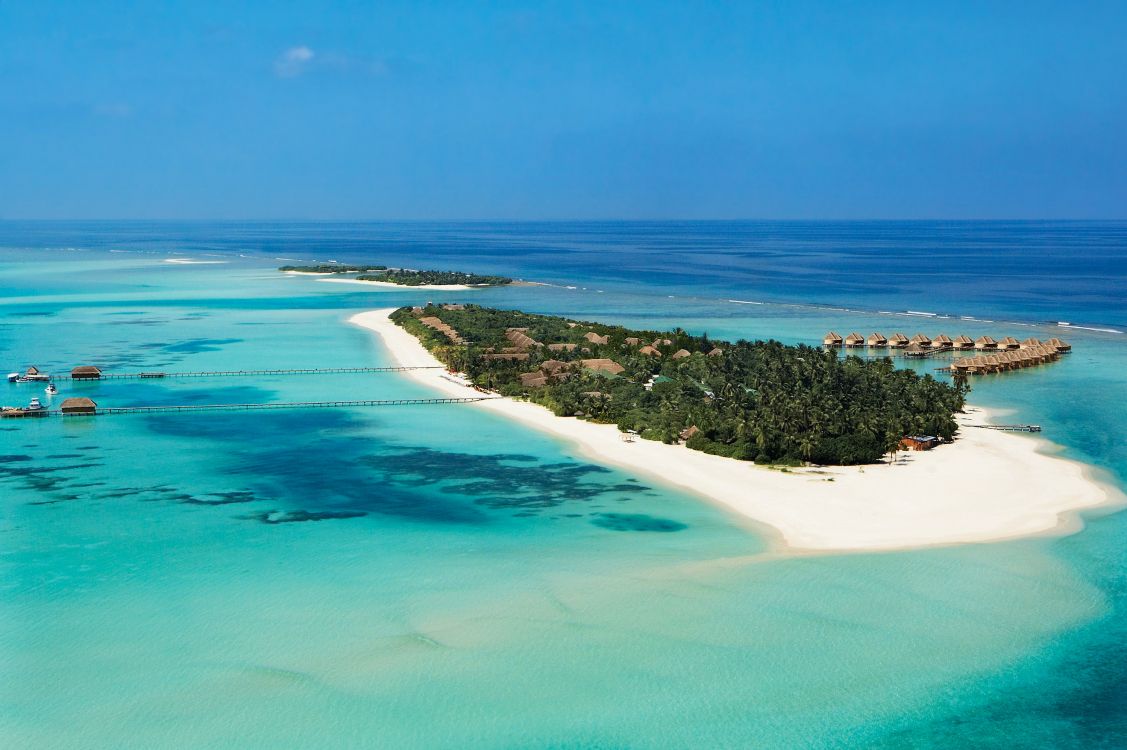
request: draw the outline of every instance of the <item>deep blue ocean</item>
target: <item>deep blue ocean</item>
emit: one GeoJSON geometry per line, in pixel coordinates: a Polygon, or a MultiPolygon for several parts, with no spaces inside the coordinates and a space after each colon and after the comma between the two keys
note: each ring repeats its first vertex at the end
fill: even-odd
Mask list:
{"type": "MultiPolygon", "coordinates": [[[[420,407],[18,421],[0,423],[0,744],[16,748],[351,747],[488,748],[1117,748],[1127,746],[1127,519],[1106,509],[1085,514],[1085,528],[1071,535],[881,554],[783,555],[740,520],[690,495],[578,457],[568,444],[466,407],[420,407]]],[[[500,273],[545,284],[441,294],[486,304],[653,328],[677,325],[718,338],[768,338],[816,344],[827,330],[1064,337],[1075,352],[1056,364],[976,381],[970,400],[1043,426],[1045,438],[1122,490],[1127,481],[1127,222],[338,223],[0,222],[0,366],[61,371],[81,362],[119,371],[387,365],[388,355],[371,335],[344,322],[355,311],[423,302],[437,292],[376,289],[278,274],[281,264],[335,260],[500,273]]],[[[69,383],[59,396],[88,395],[103,405],[257,402],[424,396],[423,388],[397,375],[354,375],[69,383]]],[[[44,395],[37,386],[3,384],[5,405],[44,395]]],[[[952,492],[1005,479],[952,475],[952,492]]]]}

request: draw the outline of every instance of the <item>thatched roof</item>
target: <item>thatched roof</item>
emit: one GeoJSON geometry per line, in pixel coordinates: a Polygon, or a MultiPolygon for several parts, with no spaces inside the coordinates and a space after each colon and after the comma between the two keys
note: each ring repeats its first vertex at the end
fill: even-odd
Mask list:
{"type": "Polygon", "coordinates": [[[1071,345],[1060,339],[1055,337],[1050,339],[1046,342],[1048,346],[1054,347],[1058,351],[1068,351],[1071,349],[1071,345]]]}
{"type": "Polygon", "coordinates": [[[536,372],[524,373],[520,374],[521,385],[524,387],[538,387],[546,385],[548,381],[548,377],[541,372],[536,372]]]}
{"type": "Polygon", "coordinates": [[[859,333],[853,332],[845,337],[844,341],[846,345],[859,345],[864,343],[864,339],[859,333]]]}
{"type": "Polygon", "coordinates": [[[624,340],[627,345],[636,346],[640,344],[641,340],[636,337],[628,337],[624,340]]]}
{"type": "Polygon", "coordinates": [[[581,360],[582,364],[585,368],[616,375],[624,371],[625,367],[610,359],[600,358],[598,359],[585,359],[581,360]]]}
{"type": "Polygon", "coordinates": [[[835,332],[831,331],[826,334],[823,340],[823,345],[835,345],[840,344],[843,340],[841,336],[835,332]]]}
{"type": "Polygon", "coordinates": [[[723,355],[723,350],[719,348],[714,348],[708,352],[706,356],[713,357],[718,357],[723,355]]]}
{"type": "Polygon", "coordinates": [[[965,335],[960,335],[953,340],[956,345],[973,345],[974,341],[969,337],[965,335]]]}
{"type": "Polygon", "coordinates": [[[1008,336],[999,341],[999,345],[1000,345],[1009,349],[1015,349],[1020,346],[1020,342],[1015,338],[1011,336],[1008,336]]]}
{"type": "Polygon", "coordinates": [[[916,333],[910,340],[911,343],[928,344],[932,341],[929,337],[921,333],[916,333]]]}
{"type": "Polygon", "coordinates": [[[948,346],[954,344],[951,338],[945,334],[941,334],[931,340],[933,345],[939,345],[948,346]]]}
{"type": "Polygon", "coordinates": [[[1042,342],[1038,338],[1029,337],[1021,342],[1021,348],[1032,348],[1037,347],[1042,345],[1042,342]]]}
{"type": "Polygon", "coordinates": [[[26,371],[26,375],[35,375],[40,374],[40,370],[34,366],[29,366],[26,371]]]}
{"type": "Polygon", "coordinates": [[[867,341],[868,345],[882,345],[887,344],[888,339],[883,334],[875,332],[868,336],[867,341]]]}
{"type": "Polygon", "coordinates": [[[600,345],[605,345],[609,343],[609,336],[603,335],[602,336],[593,331],[590,331],[585,334],[584,338],[593,344],[600,345]]]}
{"type": "Polygon", "coordinates": [[[505,334],[505,338],[507,339],[517,347],[523,350],[535,347],[541,346],[541,344],[524,333],[529,329],[524,329],[508,329],[505,334]]]}
{"type": "Polygon", "coordinates": [[[449,311],[460,311],[465,309],[465,305],[461,304],[442,304],[442,309],[449,311]]]}
{"type": "Polygon", "coordinates": [[[639,353],[644,355],[655,356],[661,357],[662,355],[660,351],[654,347],[649,345],[641,347],[638,351],[639,353]]]}
{"type": "Polygon", "coordinates": [[[920,354],[925,352],[928,350],[919,342],[912,341],[905,349],[905,353],[910,354],[920,354]]]}
{"type": "Polygon", "coordinates": [[[695,425],[693,425],[680,432],[680,438],[686,441],[690,439],[701,432],[700,428],[695,425]]]}
{"type": "Polygon", "coordinates": [[[989,336],[982,336],[976,339],[974,343],[977,348],[993,348],[997,346],[996,340],[989,336]]]}
{"type": "Polygon", "coordinates": [[[554,343],[548,345],[548,349],[552,351],[573,351],[579,346],[574,343],[554,343]]]}
{"type": "Polygon", "coordinates": [[[101,375],[101,370],[95,366],[77,366],[72,369],[71,374],[72,377],[91,377],[89,376],[97,377],[101,375]]]}
{"type": "Polygon", "coordinates": [[[60,410],[64,413],[93,413],[96,409],[96,403],[88,397],[72,397],[64,400],[60,406],[60,410]]]}
{"type": "Polygon", "coordinates": [[[691,356],[690,352],[684,349],[681,349],[672,355],[671,359],[676,359],[687,358],[691,356]]]}
{"type": "Polygon", "coordinates": [[[552,359],[550,359],[543,362],[540,366],[541,371],[551,374],[567,369],[570,365],[569,363],[552,359]]]}
{"type": "Polygon", "coordinates": [[[528,361],[530,355],[527,353],[487,353],[482,355],[482,359],[489,360],[528,361]]]}

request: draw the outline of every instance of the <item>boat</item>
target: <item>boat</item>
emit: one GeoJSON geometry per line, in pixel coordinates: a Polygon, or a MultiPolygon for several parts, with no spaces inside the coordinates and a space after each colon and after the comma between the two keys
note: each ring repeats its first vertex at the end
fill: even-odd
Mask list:
{"type": "Polygon", "coordinates": [[[37,397],[33,397],[26,408],[27,411],[37,411],[45,409],[44,405],[40,401],[37,397]]]}
{"type": "Polygon", "coordinates": [[[45,392],[47,396],[53,396],[58,394],[58,390],[56,386],[52,383],[46,387],[45,392]]]}

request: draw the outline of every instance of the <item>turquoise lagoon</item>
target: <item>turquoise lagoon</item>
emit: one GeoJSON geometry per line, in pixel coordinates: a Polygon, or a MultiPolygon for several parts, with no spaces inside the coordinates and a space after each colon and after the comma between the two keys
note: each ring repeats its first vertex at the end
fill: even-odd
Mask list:
{"type": "MultiPolygon", "coordinates": [[[[1125,518],[1108,510],[1087,514],[1085,530],[1073,535],[885,554],[787,555],[751,525],[695,497],[578,457],[572,446],[465,406],[435,406],[10,421],[0,424],[0,674],[0,735],[6,748],[369,747],[531,748],[1118,747],[1127,739],[1125,518]]],[[[457,229],[468,248],[457,264],[450,262],[448,228],[187,227],[9,227],[0,256],[0,357],[12,369],[32,363],[55,372],[88,361],[118,371],[386,365],[389,356],[368,333],[345,323],[354,311],[414,303],[436,293],[378,290],[277,275],[275,258],[411,257],[554,283],[442,296],[647,326],[679,325],[715,336],[813,341],[828,329],[1056,334],[1038,311],[1009,300],[1008,323],[896,316],[890,309],[957,307],[980,319],[998,314],[961,301],[896,292],[920,304],[901,308],[871,292],[822,284],[840,296],[742,304],[764,288],[726,278],[717,263],[681,264],[692,272],[675,280],[603,259],[547,267],[527,238],[493,228],[457,229]],[[167,264],[173,254],[216,264],[167,264]]],[[[1040,424],[1064,453],[1097,466],[1105,480],[1124,486],[1127,346],[1111,331],[1071,330],[1076,353],[1056,365],[978,383],[972,400],[1040,424]]],[[[103,405],[253,402],[425,396],[423,388],[395,374],[68,383],[60,396],[87,394],[103,405]]],[[[1073,322],[1111,330],[1123,318],[1092,273],[1067,301],[1073,322]]],[[[39,388],[6,385],[5,404],[27,401],[39,388]]],[[[605,229],[579,226],[566,234],[597,246],[605,229]]],[[[536,245],[584,244],[544,228],[536,245]]],[[[953,466],[952,491],[1005,478],[961,478],[953,466]]],[[[968,227],[960,256],[989,243],[968,227]]],[[[690,230],[666,227],[668,243],[690,230]]],[[[608,258],[623,243],[605,241],[608,258]]]]}

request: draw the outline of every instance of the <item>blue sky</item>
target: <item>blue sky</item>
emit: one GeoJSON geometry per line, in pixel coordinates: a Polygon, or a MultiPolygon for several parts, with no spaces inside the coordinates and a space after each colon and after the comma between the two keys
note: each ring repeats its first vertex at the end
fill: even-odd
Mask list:
{"type": "Polygon", "coordinates": [[[556,219],[583,218],[1127,218],[1127,2],[966,2],[590,3],[472,2],[68,2],[0,0],[0,218],[556,219]]]}

